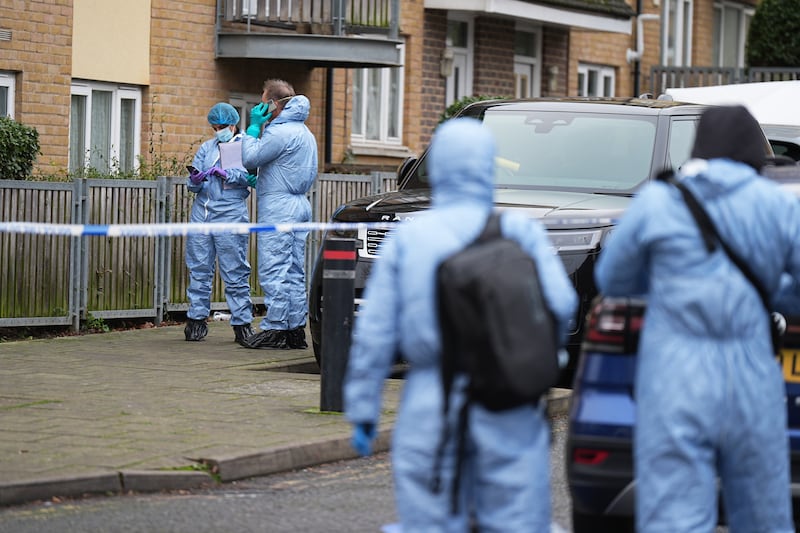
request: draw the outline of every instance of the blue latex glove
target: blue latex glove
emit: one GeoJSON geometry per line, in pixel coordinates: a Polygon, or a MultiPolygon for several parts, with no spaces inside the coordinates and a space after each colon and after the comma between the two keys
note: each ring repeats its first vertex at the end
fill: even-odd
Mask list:
{"type": "Polygon", "coordinates": [[[257,175],[248,173],[246,177],[247,180],[250,187],[255,188],[256,188],[257,184],[257,175]]]}
{"type": "Polygon", "coordinates": [[[203,181],[207,180],[208,172],[210,171],[191,171],[189,176],[192,183],[198,185],[203,181]]]}
{"type": "Polygon", "coordinates": [[[262,102],[258,105],[252,108],[250,115],[250,124],[246,131],[247,135],[257,138],[260,136],[263,124],[270,120],[272,112],[268,111],[268,106],[262,102]]]}
{"type": "Polygon", "coordinates": [[[376,431],[375,424],[371,423],[356,423],[353,427],[353,432],[351,440],[352,447],[362,456],[366,456],[371,455],[373,442],[376,436],[376,431]]]}
{"type": "Polygon", "coordinates": [[[214,175],[225,180],[227,180],[227,173],[224,169],[217,167],[213,167],[207,172],[211,175],[214,175]]]}

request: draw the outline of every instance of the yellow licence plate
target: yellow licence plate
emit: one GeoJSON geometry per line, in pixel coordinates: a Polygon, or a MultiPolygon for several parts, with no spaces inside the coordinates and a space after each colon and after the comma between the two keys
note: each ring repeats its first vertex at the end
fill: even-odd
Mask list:
{"type": "Polygon", "coordinates": [[[800,383],[800,350],[790,349],[782,349],[777,358],[781,365],[783,370],[784,380],[787,382],[796,383],[800,383]]]}

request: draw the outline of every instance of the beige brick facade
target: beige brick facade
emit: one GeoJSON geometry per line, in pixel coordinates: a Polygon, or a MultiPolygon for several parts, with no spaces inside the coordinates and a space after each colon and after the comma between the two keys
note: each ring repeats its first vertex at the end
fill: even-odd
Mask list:
{"type": "Polygon", "coordinates": [[[0,8],[0,28],[11,30],[11,40],[0,42],[0,69],[14,75],[16,85],[15,118],[18,122],[37,128],[42,153],[37,163],[41,166],[60,168],[67,166],[68,125],[70,102],[72,19],[71,1],[60,0],[56,1],[24,1],[25,9],[20,9],[22,2],[4,3],[0,8]]]}
{"type": "Polygon", "coordinates": [[[570,35],[569,30],[548,27],[543,30],[542,79],[541,96],[545,97],[552,96],[567,96],[568,63],[569,57],[570,35]]]}
{"type": "MultiPolygon", "coordinates": [[[[199,143],[211,135],[205,113],[215,102],[229,100],[234,95],[260,95],[264,80],[274,77],[286,79],[311,100],[312,106],[308,124],[318,140],[321,170],[360,166],[366,170],[395,168],[404,156],[397,150],[389,157],[353,153],[351,139],[353,69],[314,67],[300,62],[275,59],[216,59],[216,0],[151,0],[149,84],[142,86],[141,155],[152,166],[154,158],[179,165],[191,159],[199,143]]],[[[12,30],[12,40],[0,42],[0,71],[13,72],[16,80],[15,119],[38,129],[42,151],[36,170],[43,173],[65,172],[68,162],[73,6],[74,0],[28,1],[0,9],[0,29],[12,30]]],[[[425,149],[444,109],[446,80],[440,74],[440,59],[445,46],[448,12],[424,8],[424,0],[403,0],[401,6],[400,34],[405,43],[402,144],[411,154],[419,154],[425,149]]],[[[614,68],[617,96],[633,95],[632,65],[626,61],[625,50],[635,47],[635,34],[603,33],[552,25],[541,25],[541,96],[570,96],[578,93],[578,65],[584,63],[614,68]]],[[[514,95],[514,42],[515,20],[479,14],[474,17],[473,95],[514,95]]],[[[694,0],[693,63],[700,65],[711,64],[713,0],[694,0]]],[[[645,53],[641,64],[640,93],[648,90],[650,66],[659,64],[660,22],[645,22],[645,53]]],[[[661,8],[650,2],[643,2],[645,12],[658,14],[661,8]]]]}
{"type": "MultiPolygon", "coordinates": [[[[570,77],[568,94],[573,95],[577,94],[577,63],[587,63],[613,67],[616,74],[615,95],[620,96],[634,96],[634,64],[627,62],[625,52],[628,48],[636,50],[636,24],[635,19],[632,23],[632,32],[630,36],[617,34],[572,30],[570,49],[570,77]]],[[[707,67],[712,65],[714,10],[714,0],[694,0],[692,4],[691,57],[691,65],[707,67]]],[[[661,65],[661,22],[663,2],[641,2],[642,13],[659,16],[658,20],[643,21],[643,35],[644,53],[640,62],[639,94],[653,92],[650,78],[652,66],[661,65]]],[[[736,4],[755,8],[758,0],[742,0],[736,4]]],[[[636,3],[629,0],[628,4],[635,9],[636,3]]]]}

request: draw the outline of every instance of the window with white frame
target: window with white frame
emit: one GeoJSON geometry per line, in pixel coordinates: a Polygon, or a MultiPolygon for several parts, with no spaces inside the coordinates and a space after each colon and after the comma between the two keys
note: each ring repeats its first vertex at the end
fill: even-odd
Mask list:
{"type": "Polygon", "coordinates": [[[533,29],[523,29],[518,27],[515,32],[514,45],[514,54],[515,98],[539,97],[540,93],[541,64],[539,58],[539,52],[541,48],[541,32],[533,29]]]}
{"type": "Polygon", "coordinates": [[[741,68],[745,66],[745,48],[750,22],[754,14],[754,8],[726,2],[716,2],[714,6],[712,57],[713,66],[732,67],[737,67],[741,68]]]}
{"type": "Polygon", "coordinates": [[[69,148],[69,171],[80,172],[87,167],[102,173],[133,172],[138,168],[138,157],[140,153],[141,115],[141,90],[134,87],[126,87],[103,83],[87,82],[73,82],[71,89],[70,131],[69,148]]]}
{"type": "Polygon", "coordinates": [[[662,65],[669,66],[690,66],[692,49],[691,45],[692,35],[692,19],[693,0],[667,0],[663,2],[662,21],[662,65]]]}
{"type": "Polygon", "coordinates": [[[402,67],[392,67],[390,68],[374,68],[354,70],[352,88],[353,104],[351,141],[355,144],[387,144],[400,145],[402,137],[402,110],[404,75],[402,67]]]}
{"type": "Polygon", "coordinates": [[[613,67],[580,63],[578,67],[578,96],[601,97],[611,97],[615,96],[615,70],[613,67]]]}
{"type": "Polygon", "coordinates": [[[229,103],[236,109],[240,116],[240,120],[238,125],[243,133],[249,125],[250,115],[251,109],[261,103],[261,95],[249,94],[244,95],[240,94],[233,94],[230,98],[229,103]]]}
{"type": "Polygon", "coordinates": [[[0,116],[14,118],[15,87],[15,77],[13,73],[5,72],[0,71],[0,116]]]}

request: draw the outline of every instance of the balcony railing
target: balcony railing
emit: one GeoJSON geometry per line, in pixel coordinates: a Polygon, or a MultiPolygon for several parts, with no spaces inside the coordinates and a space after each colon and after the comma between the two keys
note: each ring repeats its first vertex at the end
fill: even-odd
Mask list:
{"type": "Polygon", "coordinates": [[[667,88],[699,87],[717,85],[724,85],[741,83],[794,80],[800,79],[800,67],[754,67],[746,68],[724,67],[679,67],[655,66],[651,68],[650,83],[650,92],[655,95],[663,94],[667,88]]]}
{"type": "Polygon", "coordinates": [[[291,28],[304,32],[338,35],[350,32],[354,33],[361,29],[382,29],[389,32],[396,23],[399,0],[222,0],[225,21],[268,26],[291,28]]]}

